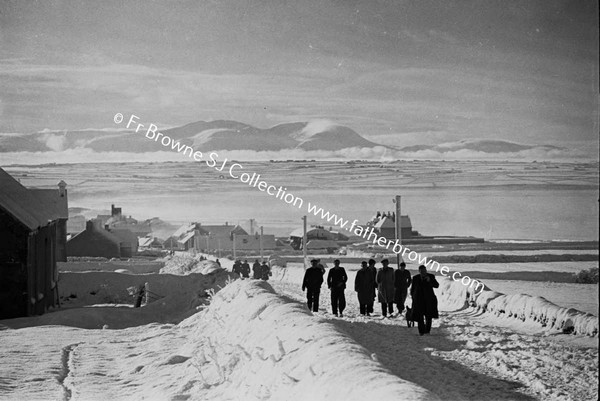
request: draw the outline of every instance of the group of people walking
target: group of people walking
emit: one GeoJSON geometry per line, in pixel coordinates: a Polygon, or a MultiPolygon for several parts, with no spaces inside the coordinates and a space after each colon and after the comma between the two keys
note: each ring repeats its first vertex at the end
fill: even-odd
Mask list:
{"type": "MultiPolygon", "coordinates": [[[[262,264],[256,259],[252,267],[253,278],[256,279],[268,280],[271,275],[272,275],[271,270],[267,263],[263,260],[262,264]]],[[[243,264],[240,260],[236,260],[233,265],[232,270],[233,273],[237,273],[239,275],[243,278],[250,278],[250,274],[251,270],[248,261],[244,260],[243,264]]]]}
{"type": "MultiPolygon", "coordinates": [[[[344,292],[348,278],[345,269],[340,266],[340,262],[337,258],[334,262],[334,267],[330,269],[327,278],[327,283],[328,287],[331,291],[331,299],[332,311],[335,316],[343,316],[343,312],[346,306],[345,296],[344,292]]],[[[302,290],[307,290],[307,307],[314,312],[318,311],[320,291],[321,286],[324,281],[323,277],[326,269],[320,264],[318,259],[312,259],[310,267],[306,270],[303,281],[302,290]]]]}
{"type": "MultiPolygon", "coordinates": [[[[408,313],[407,320],[417,322],[420,335],[428,334],[431,329],[432,319],[438,318],[437,299],[433,289],[438,288],[439,284],[433,274],[427,273],[427,268],[423,265],[419,266],[419,273],[412,278],[403,261],[395,271],[389,264],[388,258],[380,261],[382,267],[377,269],[375,259],[361,262],[361,268],[356,274],[354,289],[358,296],[360,315],[370,316],[374,311],[374,305],[376,297],[380,304],[383,317],[392,317],[394,312],[394,304],[396,304],[397,316],[401,316],[405,309],[405,304],[409,288],[412,300],[412,308],[406,308],[408,313]]],[[[344,292],[348,278],[344,267],[340,266],[340,261],[336,258],[333,268],[328,271],[327,284],[331,292],[331,299],[332,311],[335,316],[342,316],[346,305],[344,292]]],[[[320,290],[324,277],[325,270],[317,259],[312,259],[310,267],[306,270],[301,289],[307,291],[307,307],[313,311],[318,311],[320,290]]]]}

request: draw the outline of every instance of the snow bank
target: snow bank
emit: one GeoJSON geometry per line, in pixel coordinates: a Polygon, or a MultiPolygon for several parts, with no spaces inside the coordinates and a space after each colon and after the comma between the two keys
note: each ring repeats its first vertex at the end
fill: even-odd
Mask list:
{"type": "Polygon", "coordinates": [[[57,262],[57,265],[60,272],[72,272],[95,271],[117,271],[125,269],[134,274],[139,274],[158,273],[163,266],[163,262],[159,260],[153,261],[129,259],[130,260],[106,260],[103,258],[94,258],[102,260],[76,260],[65,262],[57,262]]]}
{"type": "Polygon", "coordinates": [[[406,400],[435,399],[434,395],[416,384],[400,379],[389,372],[362,347],[331,325],[312,315],[302,304],[289,301],[275,294],[269,283],[253,280],[236,280],[217,293],[207,309],[185,320],[177,327],[188,332],[189,343],[181,345],[181,356],[187,365],[195,368],[202,392],[197,398],[193,394],[190,399],[221,399],[330,400],[400,399],[406,400]]]}
{"type": "Polygon", "coordinates": [[[514,294],[508,295],[494,291],[487,287],[478,294],[474,294],[473,290],[449,278],[439,280],[440,284],[438,294],[440,309],[450,310],[459,310],[471,306],[482,312],[489,313],[502,318],[518,319],[526,323],[532,323],[548,330],[589,336],[598,337],[598,317],[570,308],[564,308],[556,305],[542,297],[523,294],[514,294]]]}
{"type": "Polygon", "coordinates": [[[108,272],[61,273],[58,285],[61,304],[60,308],[52,309],[42,316],[6,320],[2,322],[8,327],[17,328],[39,325],[63,325],[81,328],[94,329],[102,328],[119,329],[153,323],[177,323],[197,312],[200,306],[208,304],[210,294],[225,286],[233,275],[221,269],[207,275],[192,273],[184,276],[165,274],[136,275],[108,272]],[[129,289],[136,289],[147,284],[150,292],[147,306],[133,308],[136,294],[129,289]]]}
{"type": "Polygon", "coordinates": [[[215,261],[203,259],[203,256],[199,254],[183,253],[177,253],[164,259],[165,265],[160,271],[160,273],[183,275],[194,273],[209,274],[221,269],[221,268],[215,261]]]}

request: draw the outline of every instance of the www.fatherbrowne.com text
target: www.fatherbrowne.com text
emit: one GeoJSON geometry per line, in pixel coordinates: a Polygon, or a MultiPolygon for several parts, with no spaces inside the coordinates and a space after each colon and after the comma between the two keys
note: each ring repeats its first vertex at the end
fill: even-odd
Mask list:
{"type": "MultiPolygon", "coordinates": [[[[222,162],[215,151],[206,154],[180,142],[158,131],[158,127],[154,124],[149,124],[146,129],[144,124],[139,123],[139,117],[131,114],[125,128],[132,129],[137,133],[143,133],[146,138],[161,144],[198,162],[204,161],[207,166],[240,181],[245,184],[300,209],[306,208],[307,213],[311,214],[354,234],[380,247],[391,251],[395,254],[405,257],[411,262],[426,266],[430,270],[434,270],[443,276],[450,277],[455,281],[459,281],[464,285],[474,289],[473,293],[481,293],[485,287],[483,283],[455,271],[450,274],[450,268],[415,252],[404,246],[397,240],[392,240],[379,236],[372,227],[357,226],[358,220],[351,221],[332,213],[315,204],[308,202],[288,191],[286,187],[273,185],[262,179],[260,174],[253,172],[247,172],[240,163],[231,161],[225,158],[222,162]]],[[[114,122],[118,124],[122,123],[124,117],[120,112],[114,115],[114,122]]]]}

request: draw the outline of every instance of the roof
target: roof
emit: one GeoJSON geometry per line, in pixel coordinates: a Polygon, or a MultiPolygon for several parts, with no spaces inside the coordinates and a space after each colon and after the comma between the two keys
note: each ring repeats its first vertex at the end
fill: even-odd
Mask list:
{"type": "Polygon", "coordinates": [[[177,240],[178,243],[184,244],[195,235],[194,231],[193,231],[186,234],[182,237],[177,240]]]}
{"type": "MultiPolygon", "coordinates": [[[[323,233],[330,237],[335,235],[336,234],[323,228],[317,227],[312,227],[307,229],[307,235],[314,234],[314,232],[325,232],[323,233]]],[[[295,237],[302,238],[303,236],[303,228],[298,228],[290,233],[290,237],[295,237]]]]}
{"type": "Polygon", "coordinates": [[[143,247],[149,247],[152,243],[154,239],[155,238],[149,237],[141,237],[143,238],[138,238],[138,246],[143,247]]]}
{"type": "Polygon", "coordinates": [[[191,231],[193,232],[195,229],[195,223],[188,223],[179,227],[171,236],[177,238],[191,231]]]}
{"type": "Polygon", "coordinates": [[[211,236],[218,237],[224,237],[228,236],[235,230],[237,234],[249,235],[241,226],[237,225],[200,225],[200,231],[204,233],[210,233],[211,236]]]}
{"type": "Polygon", "coordinates": [[[69,219],[68,210],[67,196],[61,197],[57,189],[49,189],[29,188],[30,191],[48,208],[48,212],[52,217],[54,219],[69,219]]]}
{"type": "MultiPolygon", "coordinates": [[[[386,216],[385,216],[374,225],[375,228],[395,228],[395,224],[394,220],[386,216]]],[[[401,228],[412,228],[412,224],[408,215],[402,215],[401,218],[401,228]]]]}
{"type": "Polygon", "coordinates": [[[80,232],[73,236],[68,242],[72,241],[79,237],[85,237],[89,232],[99,235],[112,242],[118,244],[122,243],[121,242],[120,238],[114,234],[108,231],[101,227],[99,227],[91,221],[86,222],[86,230],[80,232]],[[88,224],[91,222],[93,224],[88,224]]]}
{"type": "Polygon", "coordinates": [[[22,185],[4,170],[0,167],[0,188],[3,188],[0,192],[0,207],[13,217],[31,230],[34,230],[41,226],[45,226],[50,222],[57,219],[55,207],[48,204],[36,194],[36,191],[32,191],[22,185]]]}
{"type": "Polygon", "coordinates": [[[109,232],[115,236],[121,241],[127,242],[128,241],[137,244],[138,238],[137,240],[137,235],[130,230],[129,229],[119,228],[111,228],[108,230],[104,230],[109,232]]]}

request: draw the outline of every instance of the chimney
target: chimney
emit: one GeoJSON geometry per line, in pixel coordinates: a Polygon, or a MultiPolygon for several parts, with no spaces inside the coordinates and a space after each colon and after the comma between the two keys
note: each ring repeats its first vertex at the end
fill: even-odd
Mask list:
{"type": "Polygon", "coordinates": [[[94,227],[94,222],[92,220],[88,220],[87,222],[86,220],[86,231],[92,231],[94,227]]]}
{"type": "Polygon", "coordinates": [[[59,196],[61,197],[65,197],[66,195],[66,188],[67,184],[62,180],[58,183],[59,192],[59,196]]]}

